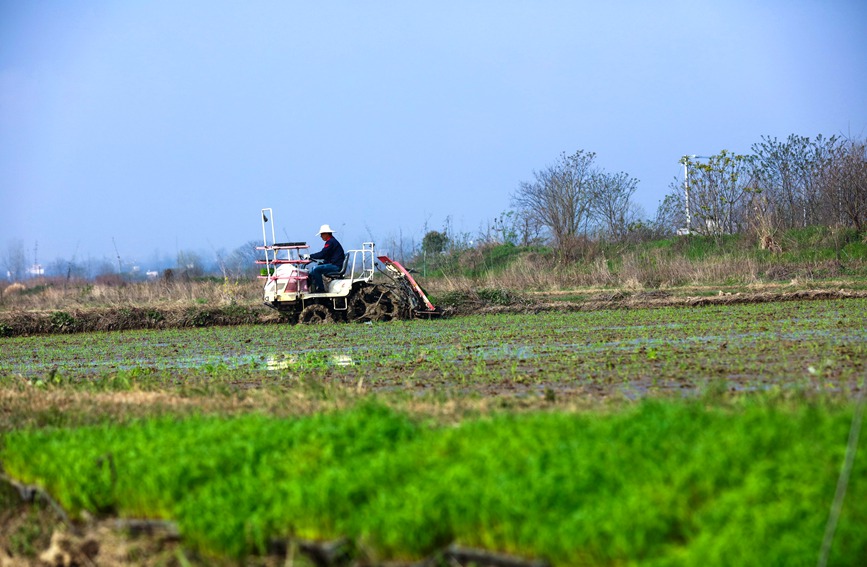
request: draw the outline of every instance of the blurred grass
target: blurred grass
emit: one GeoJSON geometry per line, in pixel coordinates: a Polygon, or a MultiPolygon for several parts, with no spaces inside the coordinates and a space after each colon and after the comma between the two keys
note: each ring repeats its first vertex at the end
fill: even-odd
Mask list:
{"type": "MultiPolygon", "coordinates": [[[[818,401],[794,404],[765,395],[728,403],[707,397],[693,402],[646,401],[616,414],[539,412],[465,419],[452,426],[436,425],[369,400],[343,412],[327,412],[291,420],[260,415],[141,419],[125,425],[14,431],[6,436],[1,456],[7,472],[23,481],[44,486],[68,511],[177,519],[186,542],[206,554],[239,558],[264,549],[271,538],[292,536],[318,539],[349,538],[366,560],[415,560],[451,543],[549,560],[558,565],[792,565],[812,563],[817,556],[844,452],[853,408],[848,405],[818,401]]],[[[867,507],[867,459],[858,459],[855,464],[830,563],[855,566],[867,556],[867,507]]]]}

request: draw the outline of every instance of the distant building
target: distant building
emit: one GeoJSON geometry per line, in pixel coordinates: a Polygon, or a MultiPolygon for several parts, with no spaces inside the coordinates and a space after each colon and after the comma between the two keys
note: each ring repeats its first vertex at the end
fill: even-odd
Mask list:
{"type": "Polygon", "coordinates": [[[32,264],[27,270],[27,274],[32,277],[39,276],[44,276],[45,272],[44,267],[40,264],[32,264]]]}

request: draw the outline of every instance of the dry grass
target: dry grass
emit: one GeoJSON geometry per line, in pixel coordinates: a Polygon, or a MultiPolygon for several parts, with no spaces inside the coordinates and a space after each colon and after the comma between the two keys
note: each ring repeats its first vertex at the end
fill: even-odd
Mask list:
{"type": "Polygon", "coordinates": [[[474,278],[461,275],[447,276],[426,281],[426,287],[434,294],[439,293],[471,290],[479,287],[520,291],[555,291],[594,288],[635,290],[669,288],[694,285],[733,284],[748,285],[759,281],[762,273],[770,268],[754,258],[732,254],[717,256],[701,261],[694,261],[662,251],[657,250],[643,253],[628,252],[623,254],[616,263],[600,256],[588,263],[561,264],[551,260],[533,255],[520,257],[502,271],[474,278]]]}
{"type": "Polygon", "coordinates": [[[629,282],[636,282],[643,287],[656,288],[666,288],[687,285],[699,285],[711,283],[732,283],[747,284],[757,282],[762,268],[754,258],[729,254],[710,258],[702,261],[691,261],[682,257],[673,257],[658,250],[650,253],[640,254],[628,253],[623,256],[621,269],[618,275],[618,284],[623,285],[629,282]]]}
{"type": "Polygon", "coordinates": [[[863,258],[850,258],[844,263],[831,259],[786,260],[778,255],[757,256],[752,250],[734,251],[710,255],[702,259],[693,259],[669,249],[662,248],[637,251],[624,251],[610,258],[601,254],[584,261],[565,263],[551,257],[530,253],[519,256],[503,269],[490,271],[478,277],[455,274],[426,279],[423,284],[434,295],[459,291],[469,291],[480,288],[501,289],[518,292],[535,292],[582,291],[598,289],[632,291],[655,290],[674,290],[694,286],[720,286],[737,287],[778,284],[784,282],[803,287],[824,286],[827,281],[846,281],[856,288],[864,288],[867,266],[863,258]]]}
{"type": "Polygon", "coordinates": [[[235,304],[252,305],[261,303],[262,288],[258,281],[205,280],[199,281],[179,278],[174,281],[159,280],[140,282],[102,283],[80,282],[67,282],[62,280],[40,279],[29,280],[25,285],[18,283],[8,286],[0,292],[0,310],[22,310],[29,311],[58,310],[115,307],[174,307],[186,305],[203,305],[217,307],[235,304]]]}
{"type": "MultiPolygon", "coordinates": [[[[427,291],[434,296],[455,293],[472,293],[480,289],[501,290],[517,293],[541,293],[611,291],[638,292],[656,290],[677,292],[703,286],[716,286],[733,288],[764,287],[782,284],[797,288],[826,287],[826,281],[839,281],[842,288],[863,289],[867,284],[856,276],[847,282],[840,263],[829,261],[786,263],[777,256],[758,259],[754,254],[733,252],[695,260],[664,248],[639,251],[626,251],[612,258],[600,254],[586,261],[564,262],[550,256],[528,253],[516,257],[504,268],[473,277],[460,273],[419,279],[427,291]]],[[[100,283],[44,279],[36,279],[0,287],[0,314],[12,319],[64,310],[83,320],[78,314],[92,310],[159,310],[161,321],[182,326],[193,310],[206,310],[209,314],[197,316],[205,323],[205,319],[224,319],[233,309],[243,307],[247,310],[267,312],[262,306],[262,281],[257,279],[240,280],[218,279],[194,280],[177,277],[143,282],[104,281],[100,283]],[[226,314],[215,312],[228,307],[226,314]]],[[[863,273],[863,260],[852,260],[846,264],[850,273],[863,273]]],[[[90,326],[95,329],[124,327],[109,318],[100,326],[90,326]]]]}

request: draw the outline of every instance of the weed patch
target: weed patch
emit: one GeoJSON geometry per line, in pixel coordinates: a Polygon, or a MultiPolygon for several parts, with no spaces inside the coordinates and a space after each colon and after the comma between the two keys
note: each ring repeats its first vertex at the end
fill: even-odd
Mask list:
{"type": "Polygon", "coordinates": [[[50,327],[56,332],[70,332],[75,328],[76,322],[75,318],[65,311],[56,311],[50,314],[50,327]]]}

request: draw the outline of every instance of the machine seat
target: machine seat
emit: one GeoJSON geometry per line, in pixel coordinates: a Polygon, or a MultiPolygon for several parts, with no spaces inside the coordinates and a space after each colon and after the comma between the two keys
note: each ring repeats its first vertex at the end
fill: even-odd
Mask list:
{"type": "Polygon", "coordinates": [[[349,267],[350,259],[350,255],[346,253],[343,263],[339,272],[328,274],[324,274],[325,277],[332,279],[345,279],[347,270],[349,267]]]}

